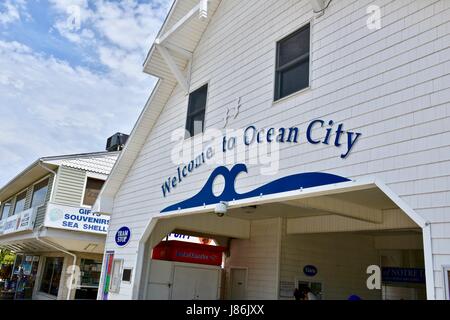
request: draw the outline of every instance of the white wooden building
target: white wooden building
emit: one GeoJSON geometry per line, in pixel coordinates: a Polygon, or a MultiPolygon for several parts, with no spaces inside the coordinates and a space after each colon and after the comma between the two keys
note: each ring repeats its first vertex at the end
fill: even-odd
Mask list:
{"type": "Polygon", "coordinates": [[[106,235],[109,224],[109,215],[94,214],[91,209],[120,152],[98,152],[40,158],[0,189],[0,248],[10,250],[17,254],[11,278],[6,280],[11,284],[1,290],[3,299],[30,299],[43,300],[90,299],[97,294],[106,235]]]}
{"type": "MultiPolygon", "coordinates": [[[[100,299],[147,299],[153,296],[151,289],[157,281],[151,271],[153,248],[170,232],[211,237],[227,248],[220,299],[293,299],[293,289],[309,286],[321,299],[347,299],[354,294],[364,299],[449,299],[450,228],[450,0],[293,0],[287,1],[265,0],[177,0],[174,4],[144,64],[144,71],[159,80],[108,180],[95,207],[98,212],[112,214],[105,250],[113,257],[110,264],[104,263],[100,299]],[[381,288],[369,288],[367,271],[382,269],[381,288]],[[174,156],[181,144],[196,149],[179,162],[174,156]],[[178,129],[186,129],[196,137],[171,139],[178,129]],[[266,144],[273,150],[269,158],[252,152],[266,144]],[[216,159],[224,156],[233,158],[222,164],[216,159]],[[124,242],[119,231],[130,230],[124,242]],[[210,143],[201,140],[218,132],[210,143]]],[[[173,286],[173,276],[169,272],[161,285],[173,286]]]]}

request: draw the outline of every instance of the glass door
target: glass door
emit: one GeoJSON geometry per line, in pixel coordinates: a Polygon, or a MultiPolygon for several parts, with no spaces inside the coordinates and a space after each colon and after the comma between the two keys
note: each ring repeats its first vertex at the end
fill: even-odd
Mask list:
{"type": "Polygon", "coordinates": [[[40,289],[41,292],[54,296],[58,296],[59,287],[63,265],[64,258],[60,257],[47,257],[45,260],[45,264],[41,282],[40,289]]]}
{"type": "Polygon", "coordinates": [[[96,300],[99,286],[100,278],[101,273],[102,261],[99,261],[87,259],[81,259],[80,266],[80,282],[76,290],[75,299],[80,300],[96,300]]]}

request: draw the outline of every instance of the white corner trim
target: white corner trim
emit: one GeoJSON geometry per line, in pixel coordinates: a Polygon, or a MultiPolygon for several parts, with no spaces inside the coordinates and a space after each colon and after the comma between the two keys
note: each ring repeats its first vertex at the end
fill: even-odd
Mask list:
{"type": "Polygon", "coordinates": [[[418,225],[423,229],[424,228],[430,223],[424,220],[422,216],[418,214],[403,200],[395,193],[384,183],[379,180],[375,180],[375,183],[378,188],[384,193],[403,211],[418,225]]]}

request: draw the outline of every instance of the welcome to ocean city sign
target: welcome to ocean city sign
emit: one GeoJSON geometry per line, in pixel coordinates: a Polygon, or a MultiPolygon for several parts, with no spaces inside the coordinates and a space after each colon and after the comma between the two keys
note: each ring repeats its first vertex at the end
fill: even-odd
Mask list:
{"type": "MultiPolygon", "coordinates": [[[[241,144],[242,143],[247,147],[257,144],[271,144],[275,143],[284,144],[298,144],[305,141],[310,144],[315,145],[323,144],[326,145],[331,145],[337,148],[344,148],[340,156],[343,159],[347,158],[362,134],[358,132],[346,131],[343,123],[337,124],[333,120],[327,121],[319,119],[310,122],[306,129],[304,138],[300,136],[300,128],[296,127],[283,127],[277,128],[259,129],[253,125],[246,128],[243,132],[241,144]]],[[[181,183],[191,174],[197,169],[212,159],[216,154],[214,147],[210,146],[186,165],[182,165],[177,168],[176,174],[167,178],[162,185],[162,193],[165,198],[181,183]]],[[[228,137],[224,134],[221,145],[221,152],[224,153],[230,152],[237,148],[239,142],[237,137],[228,137]]]]}

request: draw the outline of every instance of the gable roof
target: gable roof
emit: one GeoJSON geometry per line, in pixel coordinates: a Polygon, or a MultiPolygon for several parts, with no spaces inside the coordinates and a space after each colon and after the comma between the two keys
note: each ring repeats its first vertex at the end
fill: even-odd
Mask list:
{"type": "MultiPolygon", "coordinates": [[[[151,95],[137,121],[126,145],[102,190],[96,204],[94,206],[95,211],[107,213],[111,213],[114,198],[124,180],[137,157],[153,127],[176,86],[180,83],[180,76],[182,72],[174,72],[174,67],[178,71],[188,69],[190,61],[189,57],[193,54],[201,39],[211,19],[223,0],[175,0],[144,63],[144,72],[154,76],[159,79],[151,95]],[[170,51],[170,58],[164,57],[158,49],[164,41],[164,47],[170,51]],[[206,18],[202,12],[206,2],[207,6],[206,18]]],[[[312,10],[317,14],[322,15],[326,7],[324,0],[309,0],[312,10]]],[[[185,91],[189,91],[189,82],[188,82],[185,91]]]]}
{"type": "Polygon", "coordinates": [[[188,55],[193,53],[210,21],[222,0],[208,0],[208,13],[207,18],[201,19],[196,16],[200,0],[175,0],[155,42],[151,48],[144,64],[144,72],[154,76],[159,79],[150,96],[132,131],[125,147],[113,168],[110,175],[103,188],[94,207],[94,211],[111,213],[113,200],[121,185],[139,154],[155,124],[160,114],[178,83],[176,78],[157,48],[159,41],[163,38],[168,47],[180,49],[170,53],[177,67],[181,70],[185,70],[189,62],[188,55]]]}
{"type": "Polygon", "coordinates": [[[109,175],[121,151],[116,151],[114,152],[102,152],[81,154],[64,156],[47,158],[41,158],[42,162],[46,164],[51,164],[59,166],[64,166],[87,171],[97,173],[104,175],[109,175]]]}

